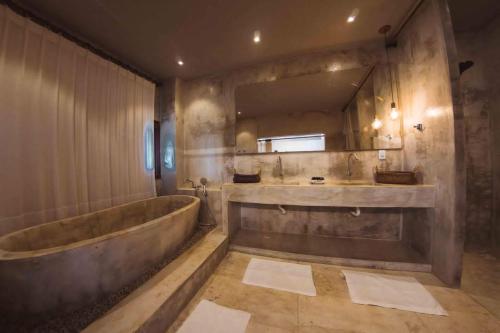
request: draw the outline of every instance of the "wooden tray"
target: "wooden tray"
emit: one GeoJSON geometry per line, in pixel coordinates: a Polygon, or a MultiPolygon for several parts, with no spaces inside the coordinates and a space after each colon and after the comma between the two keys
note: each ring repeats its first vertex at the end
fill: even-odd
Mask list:
{"type": "Polygon", "coordinates": [[[375,170],[375,181],[378,183],[393,184],[410,185],[414,185],[418,183],[417,174],[415,171],[381,171],[375,170]]]}

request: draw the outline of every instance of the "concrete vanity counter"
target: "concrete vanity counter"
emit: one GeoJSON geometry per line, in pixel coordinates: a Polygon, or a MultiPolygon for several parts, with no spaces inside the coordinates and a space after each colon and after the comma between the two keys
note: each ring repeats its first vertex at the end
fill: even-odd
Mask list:
{"type": "Polygon", "coordinates": [[[230,202],[308,206],[356,207],[401,207],[430,208],[435,206],[435,185],[400,185],[351,183],[343,182],[341,183],[330,183],[321,185],[301,184],[268,184],[264,183],[250,184],[224,184],[222,200],[225,206],[230,202]]]}
{"type": "Polygon", "coordinates": [[[399,237],[387,239],[380,237],[384,232],[376,236],[368,236],[366,228],[377,228],[393,220],[394,214],[401,214],[400,207],[410,211],[435,210],[435,185],[399,185],[377,184],[361,181],[328,182],[322,185],[301,184],[297,182],[244,184],[223,184],[222,189],[222,204],[223,230],[230,238],[230,247],[234,250],[255,254],[327,263],[396,269],[429,271],[431,267],[426,257],[411,249],[402,238],[403,232],[399,230],[399,237]],[[369,220],[380,208],[380,222],[370,224],[369,220]],[[357,230],[356,236],[342,237],[342,230],[357,230]],[[354,217],[348,211],[338,213],[344,207],[359,207],[362,211],[353,209],[354,217]],[[327,215],[330,209],[338,215],[327,215]],[[323,233],[312,231],[322,227],[323,233]],[[277,213],[273,214],[273,204],[277,213]],[[308,212],[303,215],[297,212],[308,212]],[[263,212],[260,216],[259,209],[263,212]]]}

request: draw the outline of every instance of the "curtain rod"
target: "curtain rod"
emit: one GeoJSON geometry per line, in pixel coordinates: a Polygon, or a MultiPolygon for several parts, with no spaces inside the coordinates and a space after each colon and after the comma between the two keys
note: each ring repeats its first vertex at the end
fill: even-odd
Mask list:
{"type": "Polygon", "coordinates": [[[119,60],[108,53],[77,37],[62,28],[51,23],[45,19],[35,14],[31,11],[19,5],[11,0],[0,0],[0,3],[5,5],[17,14],[30,20],[67,39],[97,55],[151,82],[159,86],[162,83],[141,71],[119,60]]]}

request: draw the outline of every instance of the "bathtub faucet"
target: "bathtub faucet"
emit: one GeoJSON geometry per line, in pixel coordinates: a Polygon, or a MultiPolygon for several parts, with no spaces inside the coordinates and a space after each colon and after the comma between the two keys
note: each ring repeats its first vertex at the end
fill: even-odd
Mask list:
{"type": "Polygon", "coordinates": [[[208,182],[207,178],[203,177],[200,180],[202,191],[203,195],[206,196],[208,195],[207,190],[207,188],[206,190],[208,182]]]}

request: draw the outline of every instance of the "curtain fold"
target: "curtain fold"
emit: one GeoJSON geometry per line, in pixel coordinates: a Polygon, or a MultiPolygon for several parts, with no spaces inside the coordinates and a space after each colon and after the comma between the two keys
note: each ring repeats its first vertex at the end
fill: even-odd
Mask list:
{"type": "Polygon", "coordinates": [[[154,170],[147,170],[145,164],[145,129],[153,124],[154,110],[154,84],[104,59],[0,5],[0,235],[19,229],[54,220],[153,196],[155,195],[154,170]]]}

